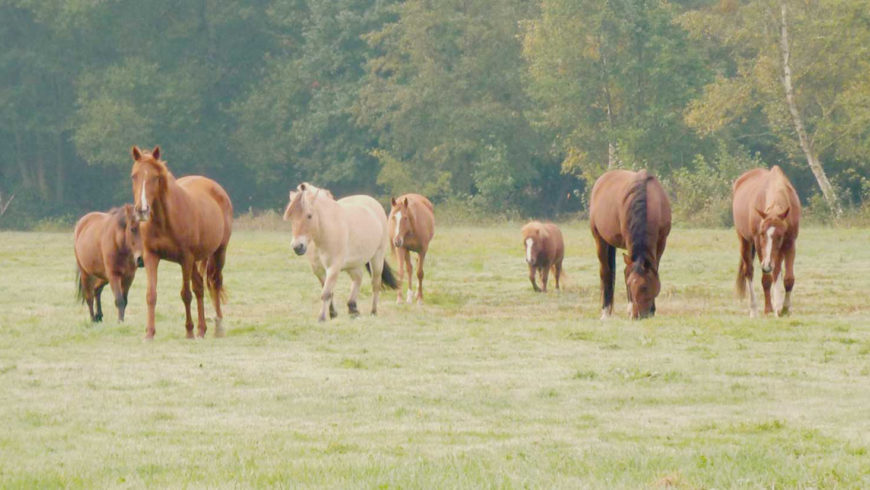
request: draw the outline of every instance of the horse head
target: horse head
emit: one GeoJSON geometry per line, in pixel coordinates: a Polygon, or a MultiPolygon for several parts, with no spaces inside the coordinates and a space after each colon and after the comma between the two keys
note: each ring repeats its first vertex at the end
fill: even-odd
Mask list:
{"type": "Polygon", "coordinates": [[[326,198],[333,199],[332,194],[327,190],[318,188],[308,183],[301,183],[295,191],[290,191],[288,204],[285,209],[283,219],[291,223],[293,238],[291,242],[291,246],[297,255],[305,255],[312,237],[317,235],[319,228],[319,217],[316,207],[318,199],[326,198]]]}
{"type": "Polygon", "coordinates": [[[634,259],[627,254],[623,254],[625,265],[625,279],[631,302],[631,319],[644,318],[655,315],[655,299],[660,290],[660,282],[656,262],[649,257],[638,258],[634,259]]]}
{"type": "Polygon", "coordinates": [[[143,244],[140,232],[139,220],[136,215],[134,208],[131,204],[125,204],[123,208],[123,214],[121,219],[119,225],[123,233],[123,241],[128,249],[132,252],[137,267],[144,267],[143,254],[143,244]]]}
{"type": "Polygon", "coordinates": [[[134,161],[131,173],[135,212],[139,221],[147,222],[151,217],[155,202],[165,194],[170,174],[164,162],[160,161],[160,149],[158,145],[150,152],[144,151],[133,145],[131,152],[134,161]]]}
{"type": "Polygon", "coordinates": [[[392,242],[395,247],[402,247],[407,237],[413,234],[413,217],[410,209],[408,197],[401,199],[391,198],[391,203],[390,220],[395,223],[392,235],[392,242]]]}
{"type": "Polygon", "coordinates": [[[789,223],[787,219],[789,214],[789,207],[784,210],[775,208],[766,212],[756,207],[755,212],[759,215],[760,219],[756,235],[756,245],[761,263],[762,273],[768,273],[772,272],[773,264],[777,263],[778,257],[783,240],[789,227],[789,223]]]}
{"type": "Polygon", "coordinates": [[[523,241],[523,245],[525,249],[525,259],[527,263],[532,266],[536,265],[539,255],[544,246],[544,242],[549,235],[546,229],[538,222],[533,222],[524,226],[522,230],[523,241]]]}

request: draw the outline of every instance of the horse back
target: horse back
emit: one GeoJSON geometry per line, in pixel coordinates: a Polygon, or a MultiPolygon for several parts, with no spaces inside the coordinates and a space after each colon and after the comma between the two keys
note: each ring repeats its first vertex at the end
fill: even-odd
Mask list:
{"type": "Polygon", "coordinates": [[[413,221],[414,227],[413,234],[417,237],[421,247],[426,247],[434,235],[434,208],[431,202],[424,196],[417,194],[406,194],[409,198],[409,206],[413,221]]]}
{"type": "Polygon", "coordinates": [[[625,199],[629,187],[636,177],[636,172],[624,170],[612,170],[606,172],[597,179],[590,194],[590,226],[594,234],[612,246],[622,248],[626,247],[626,234],[625,230],[627,225],[624,221],[626,204],[625,199]]]}

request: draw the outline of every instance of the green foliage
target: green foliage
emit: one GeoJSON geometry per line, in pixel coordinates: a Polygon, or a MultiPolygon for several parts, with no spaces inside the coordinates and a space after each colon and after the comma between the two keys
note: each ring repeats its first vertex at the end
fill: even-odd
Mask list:
{"type": "MultiPolygon", "coordinates": [[[[558,0],[444,0],[258,0],[240,3],[166,1],[0,0],[0,192],[19,196],[0,226],[28,227],[47,216],[78,214],[131,200],[127,177],[130,145],[160,146],[175,174],[205,174],[224,184],[240,211],[284,206],[287,190],[305,179],[329,188],[337,195],[363,192],[382,196],[412,191],[428,194],[438,205],[471,206],[475,214],[546,217],[581,211],[587,186],[610,165],[649,169],[681,189],[676,209],[697,210],[682,217],[691,221],[718,222],[720,204],[702,204],[691,192],[704,182],[729,178],[732,170],[719,167],[745,153],[786,169],[805,201],[816,191],[815,178],[801,162],[790,114],[782,103],[781,71],[777,51],[779,4],[773,0],[693,2],[558,0]]],[[[870,174],[870,0],[783,1],[789,6],[796,99],[814,148],[848,209],[858,210],[868,201],[864,182],[870,174]]]]}
{"type": "Polygon", "coordinates": [[[731,151],[721,142],[714,160],[709,161],[702,155],[697,155],[690,166],[678,168],[663,182],[671,195],[674,223],[709,226],[730,226],[733,222],[731,203],[731,191],[734,180],[747,170],[758,167],[768,167],[756,156],[750,157],[741,147],[731,151]]]}

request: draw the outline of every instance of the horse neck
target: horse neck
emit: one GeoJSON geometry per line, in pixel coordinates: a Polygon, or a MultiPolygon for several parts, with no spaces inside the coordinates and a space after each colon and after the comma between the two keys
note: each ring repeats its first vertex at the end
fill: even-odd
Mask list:
{"type": "Polygon", "coordinates": [[[177,202],[184,191],[178,186],[174,177],[170,173],[166,178],[166,187],[164,193],[155,200],[152,212],[152,216],[153,226],[162,229],[170,229],[172,224],[171,218],[174,212],[177,208],[177,202]]]}

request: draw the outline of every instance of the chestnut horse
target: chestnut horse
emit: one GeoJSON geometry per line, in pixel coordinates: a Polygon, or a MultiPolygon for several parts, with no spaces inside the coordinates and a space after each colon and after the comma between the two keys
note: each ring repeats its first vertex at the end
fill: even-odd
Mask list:
{"type": "Polygon", "coordinates": [[[778,165],[768,169],[759,168],[747,171],[734,182],[732,207],[735,226],[740,243],[740,260],[736,284],[739,296],[743,297],[749,288],[750,317],[757,317],[757,304],[752,285],[754,256],[757,251],[762,270],[762,283],[765,299],[765,313],[773,312],[778,315],[789,314],[791,292],[794,284],[795,243],[798,235],[801,210],[798,194],[778,165]],[[783,278],[780,273],[783,259],[785,263],[784,285],[785,297],[781,299],[780,282],[783,278]],[[776,312],[771,301],[771,286],[774,282],[775,308],[782,308],[776,312]]]}
{"type": "MultiPolygon", "coordinates": [[[[404,274],[407,270],[408,279],[407,302],[411,303],[413,298],[411,252],[417,252],[417,271],[418,287],[416,297],[418,304],[423,304],[423,282],[424,272],[423,267],[429,244],[434,235],[434,209],[432,203],[424,196],[417,194],[410,193],[391,199],[391,209],[388,220],[391,233],[391,243],[395,250],[398,263],[398,283],[402,284],[404,274]]],[[[400,287],[397,293],[397,303],[402,303],[402,292],[400,287]]]]}
{"type": "Polygon", "coordinates": [[[387,217],[383,207],[370,196],[362,195],[349,196],[336,201],[328,191],[303,182],[289,194],[289,201],[284,214],[284,220],[291,222],[293,237],[291,245],[297,255],[313,254],[309,258],[313,271],[322,285],[321,297],[322,305],[318,321],[325,321],[328,310],[331,319],[336,316],[333,304],[333,291],[340,272],[345,271],[352,277],[352,289],[347,305],[351,316],[358,316],[357,300],[363,275],[363,268],[368,269],[372,279],[372,315],[376,315],[379,292],[384,284],[395,290],[398,285],[385,258],[389,247],[389,233],[387,227],[387,217]]]}
{"type": "Polygon", "coordinates": [[[529,267],[529,278],[535,292],[547,291],[548,278],[550,269],[553,268],[556,289],[560,289],[560,281],[563,277],[562,264],[564,253],[564,244],[562,234],[558,226],[552,223],[543,223],[539,221],[531,221],[524,226],[521,231],[525,250],[525,259],[529,267]],[[536,283],[536,272],[541,274],[542,289],[536,283]]]}
{"type": "Polygon", "coordinates": [[[615,274],[615,248],[626,248],[629,254],[623,254],[625,265],[625,278],[631,318],[635,319],[655,315],[655,299],[660,290],[659,267],[671,226],[671,210],[668,198],[659,181],[645,170],[635,172],[624,170],[613,170],[605,173],[595,182],[590,199],[590,227],[597,246],[600,270],[602,305],[602,320],[612,315],[615,274]]]}
{"type": "Polygon", "coordinates": [[[142,264],[142,242],[139,230],[139,224],[134,215],[133,206],[127,204],[121,208],[115,208],[106,213],[100,212],[88,213],[77,222],[74,234],[74,248],[77,267],[77,295],[83,303],[87,302],[92,322],[102,322],[101,293],[106,284],[110,284],[118,311],[118,320],[123,322],[129,290],[135,276],[137,266],[142,264]],[[96,298],[96,314],[93,306],[96,298]]]}
{"type": "Polygon", "coordinates": [[[155,316],[157,273],[159,261],[164,259],[181,264],[182,273],[181,297],[185,305],[187,338],[193,338],[193,322],[191,316],[191,282],[196,297],[198,312],[198,337],[204,337],[206,330],[205,312],[203,302],[204,274],[216,313],[215,337],[223,336],[221,302],[225,297],[222,274],[227,246],[231,233],[233,210],[232,203],[223,188],[214,181],[202,176],[187,176],[176,180],[160,156],[160,150],[157,146],[151,153],[132,146],[132,156],[134,161],[131,174],[136,213],[140,222],[143,241],[143,258],[148,280],[147,300],[148,312],[145,339],[152,339],[155,333],[155,316]]]}

